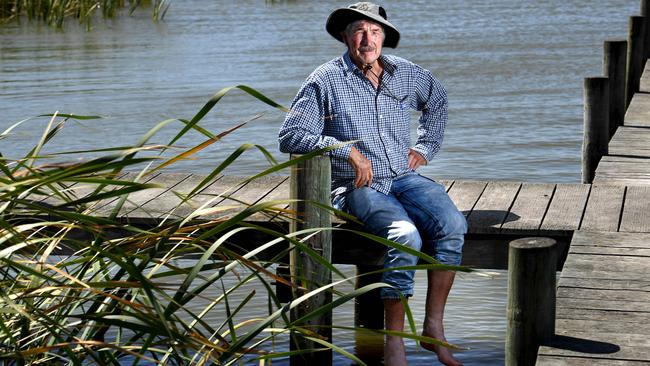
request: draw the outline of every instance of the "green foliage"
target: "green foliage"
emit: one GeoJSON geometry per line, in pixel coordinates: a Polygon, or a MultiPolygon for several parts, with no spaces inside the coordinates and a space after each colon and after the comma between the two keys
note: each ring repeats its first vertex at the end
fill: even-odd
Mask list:
{"type": "MultiPolygon", "coordinates": [[[[25,16],[31,21],[33,20],[42,21],[51,26],[58,28],[63,28],[66,19],[71,18],[76,18],[89,29],[93,17],[99,14],[105,18],[111,18],[118,14],[121,9],[127,8],[127,4],[125,0],[0,0],[0,23],[25,16]]],[[[152,5],[150,0],[144,2],[146,6],[151,4],[153,9],[152,16],[154,20],[159,20],[163,19],[168,9],[170,4],[169,0],[154,0],[152,5]]],[[[139,6],[143,5],[141,0],[130,0],[128,4],[129,15],[139,6]]]]}
{"type": "MultiPolygon", "coordinates": [[[[275,295],[272,282],[278,281],[296,287],[284,279],[274,275],[273,265],[292,250],[304,251],[335,273],[340,272],[303,243],[303,238],[325,228],[289,233],[256,226],[246,221],[251,215],[263,213],[290,220],[297,216],[285,209],[288,200],[251,204],[245,202],[213,219],[205,217],[207,204],[228,196],[228,190],[208,198],[208,202],[197,206],[193,201],[243,152],[255,146],[270,160],[270,168],[235,185],[239,186],[324,152],[317,151],[295,160],[279,163],[262,146],[242,145],[187,193],[177,192],[179,210],[183,207],[195,207],[191,212],[176,218],[165,218],[152,228],[126,224],[121,215],[131,195],[153,189],[168,188],[146,182],[149,176],[180,160],[188,158],[243,126],[245,122],[217,135],[199,126],[199,122],[231,88],[218,92],[191,120],[168,120],[157,124],[135,146],[106,148],[90,151],[94,157],[75,163],[51,163],[82,152],[44,153],[44,148],[71,119],[93,119],[98,117],[54,114],[34,148],[21,158],[0,157],[0,363],[8,365],[40,364],[57,365],[121,365],[128,364],[201,365],[206,364],[229,365],[244,359],[255,358],[261,363],[290,355],[286,348],[276,349],[274,343],[287,341],[289,332],[299,333],[362,364],[355,356],[300,327],[303,321],[323,313],[383,284],[374,284],[347,294],[338,294],[333,302],[300,319],[289,320],[289,311],[303,301],[350,279],[340,277],[333,283],[308,292],[287,304],[282,304],[275,295]],[[239,234],[254,231],[264,234],[269,238],[250,252],[237,252],[231,244],[239,234]],[[170,157],[161,154],[190,131],[196,131],[205,137],[205,141],[170,157]],[[168,145],[155,145],[148,143],[158,131],[174,122],[184,126],[168,145]],[[263,289],[269,308],[258,317],[244,317],[259,289],[263,289]],[[268,252],[275,253],[271,260],[260,261],[257,256],[268,252]]],[[[287,110],[250,87],[237,86],[243,91],[275,108],[287,110]]],[[[411,330],[403,336],[440,344],[435,340],[417,336],[412,321],[411,330]]],[[[21,121],[0,134],[1,141],[27,121],[21,121]]],[[[459,269],[430,263],[418,268],[439,269],[459,269]]],[[[363,234],[383,245],[401,247],[389,241],[363,234]]]]}

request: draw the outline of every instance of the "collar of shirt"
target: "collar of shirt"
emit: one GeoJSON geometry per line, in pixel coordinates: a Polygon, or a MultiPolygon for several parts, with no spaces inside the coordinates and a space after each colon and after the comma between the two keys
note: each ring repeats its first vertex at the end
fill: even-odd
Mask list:
{"type": "MultiPolygon", "coordinates": [[[[348,51],[342,56],[343,66],[344,71],[348,77],[353,73],[357,73],[361,76],[363,74],[361,69],[354,63],[348,51]]],[[[397,69],[397,65],[393,62],[387,57],[382,54],[379,59],[383,66],[385,71],[391,75],[393,75],[397,69]]]]}

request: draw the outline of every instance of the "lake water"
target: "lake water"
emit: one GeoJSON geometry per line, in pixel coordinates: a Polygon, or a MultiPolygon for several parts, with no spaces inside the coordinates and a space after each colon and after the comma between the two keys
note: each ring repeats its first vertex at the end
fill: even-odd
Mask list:
{"type": "MultiPolygon", "coordinates": [[[[138,11],[135,16],[95,22],[93,32],[86,32],[71,23],[64,32],[26,23],[0,26],[0,130],[26,117],[55,112],[102,115],[104,119],[70,124],[51,144],[48,151],[81,149],[129,145],[160,121],[170,118],[191,118],[215,92],[227,86],[245,84],[255,88],[287,107],[304,78],[318,65],[340,55],[345,49],[324,31],[324,21],[333,7],[348,5],[349,1],[236,1],[191,0],[173,2],[164,22],[151,23],[148,10],[138,11]]],[[[582,78],[602,74],[602,41],[626,38],[628,16],[638,14],[638,0],[551,0],[529,1],[503,0],[423,1],[385,1],[389,18],[403,33],[399,49],[386,51],[409,59],[433,71],[446,86],[450,100],[449,123],[441,153],[421,172],[439,178],[491,179],[548,182],[577,182],[580,178],[580,155],[582,136],[582,78]]],[[[489,279],[465,274],[458,280],[449,300],[446,322],[450,340],[471,349],[458,355],[468,365],[502,365],[505,322],[505,273],[489,279]]],[[[258,143],[281,160],[287,158],[277,152],[276,135],[284,115],[237,90],[224,98],[202,121],[202,126],[217,133],[262,112],[263,116],[202,152],[198,158],[173,167],[178,171],[207,173],[242,143],[258,143]]],[[[0,151],[6,156],[18,156],[35,144],[48,120],[42,117],[25,124],[0,143],[0,151]]],[[[253,150],[243,155],[226,173],[239,175],[255,173],[268,166],[261,153],[253,150]]],[[[411,365],[431,365],[432,357],[409,342],[408,349],[411,365]]],[[[181,129],[180,122],[164,129],[155,140],[164,144],[181,129]]],[[[181,146],[194,146],[204,139],[195,132],[180,141],[181,146]]],[[[346,350],[353,350],[353,340],[337,334],[346,350]]],[[[344,323],[351,312],[342,309],[334,318],[344,323]]],[[[421,309],[422,299],[417,297],[411,302],[414,309],[421,309]]],[[[418,280],[418,292],[423,293],[425,281],[418,280]]]]}

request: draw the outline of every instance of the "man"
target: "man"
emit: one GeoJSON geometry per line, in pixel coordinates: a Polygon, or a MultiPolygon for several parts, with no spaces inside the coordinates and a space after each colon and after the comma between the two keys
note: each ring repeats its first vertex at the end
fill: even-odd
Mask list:
{"type": "MultiPolygon", "coordinates": [[[[307,79],[296,96],[279,134],[280,151],[302,153],[347,142],[354,142],[330,151],[332,166],[332,202],[335,207],[354,215],[373,233],[431,255],[444,264],[456,265],[460,263],[466,224],[465,218],[456,208],[441,185],[416,173],[416,169],[430,161],[440,148],[447,117],[447,98],[443,87],[428,71],[402,58],[382,54],[382,46],[396,48],[400,37],[399,30],[389,22],[383,7],[367,2],[361,2],[331,12],[325,28],[335,38],[347,45],[347,51],[343,56],[321,65],[307,79]],[[417,142],[411,148],[409,108],[421,111],[417,142]]],[[[444,341],[443,316],[445,303],[454,279],[454,271],[428,271],[428,286],[423,334],[444,341]]],[[[384,273],[382,281],[392,286],[381,290],[385,311],[386,329],[402,331],[404,326],[404,310],[399,296],[412,297],[414,271],[390,270],[384,273]]],[[[402,337],[387,336],[384,357],[385,365],[406,365],[406,359],[402,337]]],[[[418,258],[390,247],[385,258],[385,268],[415,265],[418,258]]],[[[423,348],[436,352],[440,361],[446,365],[461,365],[448,348],[422,343],[423,348]]]]}

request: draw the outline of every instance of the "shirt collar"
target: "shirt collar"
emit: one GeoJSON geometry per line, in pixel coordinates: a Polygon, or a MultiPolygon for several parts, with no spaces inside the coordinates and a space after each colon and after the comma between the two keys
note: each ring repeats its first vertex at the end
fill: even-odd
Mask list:
{"type": "MultiPolygon", "coordinates": [[[[346,51],[342,57],[344,69],[347,74],[353,73],[357,70],[357,72],[362,72],[352,60],[350,56],[349,51],[346,51]]],[[[382,61],[385,71],[392,75],[397,70],[397,65],[388,57],[382,54],[379,59],[382,61]]]]}

